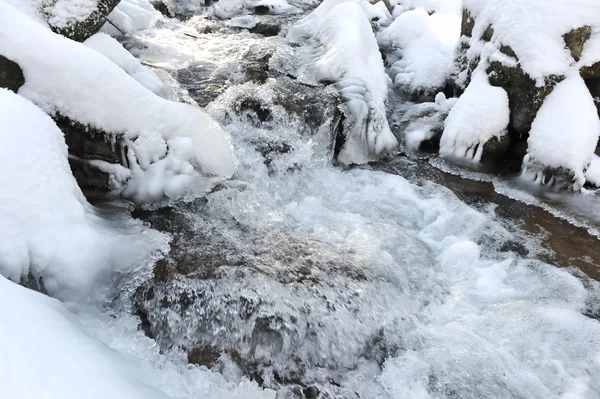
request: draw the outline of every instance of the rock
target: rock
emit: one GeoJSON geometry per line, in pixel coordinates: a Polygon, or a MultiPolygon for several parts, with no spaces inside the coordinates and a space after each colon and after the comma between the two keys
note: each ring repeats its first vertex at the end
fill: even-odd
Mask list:
{"type": "Polygon", "coordinates": [[[553,90],[556,84],[563,80],[565,76],[550,76],[545,79],[543,86],[538,87],[535,81],[528,76],[519,66],[515,67],[509,67],[497,61],[491,61],[487,71],[489,78],[490,84],[494,86],[501,87],[508,93],[510,110],[511,110],[509,129],[515,139],[523,138],[527,136],[533,121],[544,100],[553,90]]]}
{"type": "Polygon", "coordinates": [[[24,75],[19,65],[12,61],[0,55],[0,87],[8,89],[17,92],[20,87],[25,83],[24,75]]]}
{"type": "Polygon", "coordinates": [[[600,61],[590,66],[581,68],[580,73],[593,98],[597,108],[599,117],[600,117],[600,61]]]}
{"type": "Polygon", "coordinates": [[[91,13],[85,20],[74,22],[64,27],[51,26],[52,31],[76,41],[82,42],[84,41],[99,31],[106,21],[107,17],[118,4],[121,0],[98,0],[96,10],[91,13]]]}
{"type": "Polygon", "coordinates": [[[175,16],[169,9],[165,2],[162,0],[150,0],[151,5],[158,11],[163,15],[169,18],[174,18],[175,16]]]}
{"type": "Polygon", "coordinates": [[[264,36],[276,36],[280,33],[281,29],[280,25],[275,24],[265,23],[259,22],[253,27],[249,29],[249,32],[263,35],[264,36]]]}
{"type": "Polygon", "coordinates": [[[584,26],[579,28],[574,29],[567,33],[563,36],[565,43],[566,47],[570,50],[572,56],[575,61],[579,61],[580,60],[584,45],[591,36],[592,30],[591,26],[584,26]]]}
{"type": "Polygon", "coordinates": [[[484,144],[484,146],[481,159],[482,163],[495,163],[502,160],[510,148],[511,140],[510,135],[506,134],[499,138],[495,136],[493,137],[484,144]]]}
{"type": "Polygon", "coordinates": [[[470,11],[468,9],[464,8],[463,9],[462,13],[461,30],[461,35],[464,36],[468,37],[472,37],[473,27],[474,29],[475,24],[475,20],[471,15],[470,11]]]}

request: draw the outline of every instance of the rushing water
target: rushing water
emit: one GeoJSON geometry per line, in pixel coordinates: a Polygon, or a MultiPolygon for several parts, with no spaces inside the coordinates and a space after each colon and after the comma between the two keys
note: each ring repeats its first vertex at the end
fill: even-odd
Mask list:
{"type": "Polygon", "coordinates": [[[155,385],[173,397],[268,397],[273,393],[260,391],[257,385],[274,390],[282,398],[600,398],[600,324],[589,315],[598,315],[598,290],[595,281],[541,261],[551,259],[542,233],[534,234],[504,215],[492,203],[467,204],[451,190],[420,175],[426,168],[421,161],[405,160],[345,170],[331,164],[331,124],[335,123],[334,115],[305,105],[332,98],[325,88],[302,88],[286,77],[271,73],[258,77],[248,72],[248,49],[261,54],[287,45],[282,37],[265,38],[218,25],[216,33],[201,33],[208,20],[196,17],[181,27],[178,23],[126,43],[146,63],[161,67],[174,85],[176,98],[189,98],[175,81],[187,88],[232,135],[238,159],[237,174],[201,199],[179,202],[159,211],[136,210],[135,215],[173,237],[171,253],[154,279],[129,285],[113,303],[112,318],[75,305],[81,321],[102,341],[149,364],[156,378],[155,385]],[[120,310],[132,300],[152,341],[137,329],[138,319],[120,310]],[[285,105],[284,92],[306,106],[293,109],[285,105]],[[213,371],[187,364],[187,360],[213,367],[213,371]],[[320,123],[308,125],[313,115],[320,123]],[[208,94],[199,81],[211,88],[208,94]]]}

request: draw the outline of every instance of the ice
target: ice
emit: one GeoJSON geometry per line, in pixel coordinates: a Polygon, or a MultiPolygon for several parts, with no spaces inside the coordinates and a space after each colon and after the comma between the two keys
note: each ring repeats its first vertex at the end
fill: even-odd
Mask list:
{"type": "Polygon", "coordinates": [[[132,77],[145,87],[157,95],[166,99],[169,97],[169,92],[166,86],[155,73],[145,67],[118,42],[109,36],[103,33],[97,33],[84,42],[85,45],[99,52],[103,55],[108,58],[132,77]]]}
{"type": "Polygon", "coordinates": [[[71,172],[67,159],[67,150],[62,133],[47,115],[29,101],[2,88],[0,96],[0,135],[4,144],[0,149],[0,169],[4,171],[0,176],[0,220],[2,230],[0,244],[0,274],[16,281],[31,271],[34,276],[43,276],[48,291],[63,298],[78,292],[87,292],[89,300],[94,297],[93,285],[100,279],[118,271],[124,273],[153,261],[153,253],[163,245],[161,237],[149,232],[145,233],[136,223],[124,223],[122,228],[115,229],[109,221],[103,220],[86,201],[71,172]]]}
{"type": "Polygon", "coordinates": [[[289,4],[286,0],[259,0],[253,7],[266,7],[269,11],[270,14],[292,14],[297,13],[302,11],[298,8],[289,4]]]}
{"type": "MultiPolygon", "coordinates": [[[[0,2],[0,40],[3,44],[2,54],[20,64],[26,81],[18,93],[27,98],[51,115],[60,114],[85,125],[89,124],[110,134],[123,134],[125,139],[134,140],[143,135],[160,135],[165,142],[176,137],[187,137],[193,140],[195,156],[191,163],[204,174],[231,177],[234,167],[232,150],[228,135],[205,113],[192,105],[168,101],[159,97],[141,85],[115,64],[93,49],[55,34],[23,15],[6,3],[0,2]]],[[[153,147],[145,151],[155,151],[153,147]]]]}
{"type": "MultiPolygon", "coordinates": [[[[397,145],[397,140],[390,131],[386,116],[385,104],[387,100],[389,85],[389,78],[386,74],[376,41],[369,22],[360,6],[352,2],[344,2],[330,9],[321,22],[321,28],[309,42],[298,51],[297,55],[300,65],[298,72],[300,80],[315,84],[319,82],[335,82],[339,92],[344,98],[352,119],[346,136],[346,140],[338,159],[345,164],[362,164],[374,159],[378,156],[392,151],[397,145]]],[[[295,27],[302,27],[307,23],[302,21],[295,27]]],[[[311,15],[321,13],[318,7],[311,15]]]]}
{"type": "Polygon", "coordinates": [[[544,102],[533,123],[528,141],[528,151],[523,163],[523,174],[540,183],[551,185],[555,183],[569,187],[576,191],[581,189],[585,181],[585,173],[594,155],[594,151],[600,135],[600,122],[595,104],[582,78],[575,72],[558,84],[544,102]],[[560,168],[567,176],[561,176],[560,168]]]}
{"type": "Polygon", "coordinates": [[[504,89],[490,85],[486,74],[481,68],[474,75],[470,84],[451,110],[446,120],[443,134],[440,143],[440,155],[445,156],[457,156],[480,161],[485,143],[494,137],[499,138],[507,133],[510,113],[508,95],[504,89]]]}
{"type": "Polygon", "coordinates": [[[112,12],[107,16],[107,23],[103,26],[103,30],[108,33],[115,35],[134,34],[135,32],[153,27],[158,21],[162,20],[162,15],[146,0],[121,0],[112,12]]]}

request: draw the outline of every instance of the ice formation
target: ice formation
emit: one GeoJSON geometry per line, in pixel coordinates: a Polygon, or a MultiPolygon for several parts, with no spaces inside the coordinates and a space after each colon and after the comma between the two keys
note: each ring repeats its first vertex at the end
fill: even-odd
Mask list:
{"type": "Polygon", "coordinates": [[[156,22],[162,19],[162,15],[146,0],[121,0],[107,18],[108,22],[103,26],[103,30],[110,34],[132,34],[137,31],[150,28],[156,24],[156,22]]]}
{"type": "Polygon", "coordinates": [[[485,143],[493,137],[499,138],[507,133],[510,113],[508,96],[505,90],[499,87],[490,86],[486,73],[480,69],[473,77],[472,82],[450,111],[446,121],[440,143],[440,155],[449,156],[465,157],[480,162],[485,143]]]}
{"type": "Polygon", "coordinates": [[[324,16],[321,15],[334,0],[323,2],[309,17],[309,21],[300,22],[295,31],[290,30],[289,37],[296,39],[304,37],[300,32],[309,32],[318,26],[317,33],[296,53],[300,66],[297,72],[302,81],[315,84],[321,82],[335,82],[339,92],[345,100],[349,112],[345,143],[337,159],[346,164],[362,164],[374,159],[379,155],[391,151],[397,146],[397,142],[388,125],[385,106],[389,87],[389,78],[386,74],[376,41],[369,22],[361,6],[353,2],[343,2],[329,9],[324,16]]]}
{"type": "Polygon", "coordinates": [[[578,73],[574,73],[558,84],[550,95],[546,98],[533,123],[528,141],[528,152],[523,162],[523,174],[542,184],[555,185],[569,187],[579,191],[585,182],[585,172],[592,160],[593,154],[600,135],[600,122],[595,104],[583,80],[578,73]],[[557,173],[561,168],[567,173],[557,173]],[[565,181],[555,181],[558,179],[568,179],[565,181]]]}

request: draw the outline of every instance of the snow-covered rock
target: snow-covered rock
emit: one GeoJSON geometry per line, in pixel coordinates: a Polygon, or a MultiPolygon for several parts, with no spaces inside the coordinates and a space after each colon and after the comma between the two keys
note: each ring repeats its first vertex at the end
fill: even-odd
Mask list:
{"type": "Polygon", "coordinates": [[[368,19],[362,7],[354,2],[343,2],[325,11],[336,0],[327,0],[311,14],[290,30],[288,37],[294,40],[301,40],[315,30],[313,35],[296,53],[298,68],[296,72],[300,80],[309,84],[328,83],[334,82],[345,102],[347,114],[344,131],[344,141],[337,159],[345,164],[362,164],[375,159],[380,155],[391,151],[397,146],[397,142],[388,125],[385,105],[390,84],[390,80],[385,71],[377,43],[368,19]]]}
{"type": "Polygon", "coordinates": [[[148,0],[120,0],[117,5],[107,17],[107,21],[102,28],[104,32],[114,35],[132,34],[137,31],[150,28],[155,25],[158,21],[162,19],[162,15],[152,5],[148,0]]]}
{"type": "Polygon", "coordinates": [[[546,184],[561,188],[571,188],[579,191],[585,183],[585,173],[594,157],[594,150],[600,136],[600,122],[594,102],[583,80],[578,73],[574,73],[557,85],[553,92],[548,96],[539,111],[532,125],[528,141],[528,151],[523,163],[523,174],[542,184],[546,184]]]}
{"type": "Polygon", "coordinates": [[[133,265],[143,265],[145,257],[150,259],[149,244],[146,238],[132,226],[122,233],[112,230],[109,223],[97,216],[82,194],[69,168],[67,149],[63,135],[48,115],[24,98],[5,89],[0,89],[0,171],[0,227],[0,274],[16,281],[30,272],[43,277],[48,292],[64,296],[71,290],[89,290],[95,280],[113,271],[125,271],[133,265]]]}
{"type": "Polygon", "coordinates": [[[26,83],[19,89],[19,94],[29,99],[49,114],[56,117],[64,117],[83,125],[98,129],[113,137],[120,137],[125,144],[145,136],[159,136],[164,144],[158,145],[138,146],[136,158],[151,157],[163,148],[165,142],[176,137],[189,137],[193,143],[194,155],[190,161],[203,175],[232,176],[234,167],[232,149],[227,134],[205,113],[192,105],[172,102],[157,96],[100,53],[84,45],[67,39],[51,32],[46,28],[27,17],[6,3],[0,2],[0,54],[14,61],[22,68],[26,83]]]}
{"type": "Polygon", "coordinates": [[[452,68],[455,47],[459,37],[460,29],[460,18],[454,14],[434,13],[430,14],[422,8],[418,8],[401,13],[389,27],[381,32],[378,36],[378,41],[381,47],[390,50],[399,50],[400,59],[394,63],[390,71],[396,86],[405,93],[411,95],[428,95],[433,98],[437,92],[442,91],[445,87],[452,68]]]}
{"type": "Polygon", "coordinates": [[[444,131],[440,143],[440,155],[462,157],[477,161],[481,160],[485,145],[494,137],[500,143],[503,137],[507,135],[507,129],[509,122],[509,102],[507,92],[499,87],[490,86],[486,73],[482,70],[478,70],[475,74],[471,83],[450,111],[445,123],[444,131]]]}

